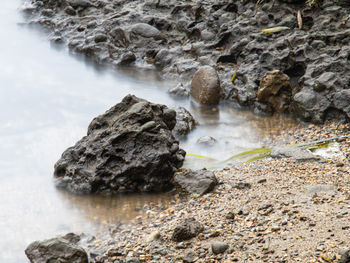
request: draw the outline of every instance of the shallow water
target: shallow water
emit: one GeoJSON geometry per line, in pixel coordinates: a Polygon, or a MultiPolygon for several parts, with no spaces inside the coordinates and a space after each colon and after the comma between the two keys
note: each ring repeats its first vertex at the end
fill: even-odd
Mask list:
{"type": "MultiPolygon", "coordinates": [[[[203,111],[188,99],[175,100],[167,94],[167,90],[172,83],[159,81],[149,73],[132,72],[127,75],[105,67],[97,67],[76,56],[70,56],[66,49],[52,46],[47,39],[47,35],[37,28],[19,25],[24,19],[18,10],[22,3],[20,0],[3,0],[0,12],[0,28],[2,38],[0,42],[0,95],[0,220],[0,262],[27,262],[23,251],[28,244],[34,240],[47,238],[72,231],[93,233],[99,230],[101,224],[112,224],[129,220],[144,211],[143,206],[152,202],[165,207],[171,200],[171,195],[132,195],[109,198],[101,197],[74,196],[55,190],[52,179],[53,166],[64,150],[85,135],[87,127],[92,118],[102,113],[130,93],[154,102],[166,104],[170,106],[183,106],[190,110],[201,124],[181,145],[189,153],[206,155],[222,160],[234,154],[260,145],[260,140],[278,127],[294,125],[284,117],[272,118],[260,118],[248,112],[236,110],[230,105],[224,105],[217,109],[203,111]],[[201,147],[196,144],[198,137],[209,135],[218,139],[218,144],[210,148],[201,147]]],[[[195,158],[189,158],[188,166],[195,166],[195,158]]]]}

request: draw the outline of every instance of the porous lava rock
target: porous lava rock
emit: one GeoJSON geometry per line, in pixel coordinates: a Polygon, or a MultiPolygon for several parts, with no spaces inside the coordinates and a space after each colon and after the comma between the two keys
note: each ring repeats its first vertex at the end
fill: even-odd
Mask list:
{"type": "Polygon", "coordinates": [[[163,105],[152,103],[129,94],[120,102],[103,114],[93,119],[88,128],[87,136],[85,136],[72,147],[67,149],[55,165],[54,176],[58,187],[66,189],[72,193],[87,194],[95,193],[112,194],[122,192],[139,192],[162,191],[170,189],[172,176],[184,162],[185,151],[179,148],[179,144],[172,134],[172,130],[176,123],[176,112],[163,105]]]}
{"type": "Polygon", "coordinates": [[[31,263],[45,263],[49,262],[72,263],[89,263],[88,256],[85,250],[77,244],[80,239],[76,234],[70,233],[65,236],[52,238],[42,241],[35,241],[28,246],[25,251],[25,255],[26,254],[31,263]]]}

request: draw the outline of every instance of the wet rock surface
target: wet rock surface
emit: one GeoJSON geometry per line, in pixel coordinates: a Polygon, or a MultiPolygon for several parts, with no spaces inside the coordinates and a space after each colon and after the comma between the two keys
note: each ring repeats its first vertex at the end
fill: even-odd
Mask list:
{"type": "Polygon", "coordinates": [[[129,1],[95,0],[32,0],[32,6],[28,8],[32,14],[30,21],[45,26],[51,30],[51,39],[66,43],[71,50],[85,55],[97,61],[120,65],[133,63],[138,68],[159,69],[165,79],[175,79],[188,84],[197,70],[204,66],[212,66],[219,75],[221,98],[234,101],[260,111],[284,111],[291,112],[301,119],[314,122],[322,122],[327,119],[350,119],[349,85],[350,20],[348,16],[350,8],[349,1],[323,1],[318,7],[310,8],[302,1],[285,1],[281,2],[265,1],[259,5],[252,1],[242,1],[235,3],[228,1],[174,1],[145,0],[129,1]],[[284,102],[282,107],[268,107],[270,99],[260,103],[257,97],[259,84],[266,74],[273,70],[278,70],[290,77],[290,87],[287,100],[284,93],[272,96],[275,100],[284,102]],[[276,26],[288,26],[289,30],[269,34],[260,32],[262,29],[276,26]],[[296,16],[300,8],[303,25],[299,30],[296,16]],[[237,68],[237,73],[233,82],[229,81],[237,68]]]}
{"type": "Polygon", "coordinates": [[[218,105],[220,98],[220,83],[219,78],[214,68],[209,66],[204,66],[196,71],[192,79],[191,85],[191,89],[190,91],[192,96],[195,100],[201,104],[208,105],[218,105]]]}
{"type": "Polygon", "coordinates": [[[175,138],[179,139],[183,138],[191,131],[196,128],[197,123],[196,121],[190,112],[183,107],[179,107],[175,109],[176,113],[176,124],[172,131],[175,137],[175,138]]]}
{"type": "Polygon", "coordinates": [[[30,261],[32,263],[56,262],[69,263],[87,263],[89,262],[87,253],[84,249],[77,245],[81,237],[71,233],[64,236],[50,239],[42,241],[36,241],[32,243],[26,248],[25,253],[30,261]]]}
{"type": "Polygon", "coordinates": [[[86,194],[95,193],[113,194],[120,192],[139,192],[162,191],[171,188],[171,179],[173,175],[182,164],[185,154],[171,133],[176,123],[176,112],[163,105],[154,104],[129,94],[119,103],[102,115],[98,116],[90,123],[87,134],[74,146],[69,148],[63,153],[61,158],[55,165],[54,175],[56,180],[57,186],[68,190],[74,193],[82,193],[86,194]]]}
{"type": "Polygon", "coordinates": [[[215,175],[212,171],[206,170],[205,169],[193,171],[191,170],[182,169],[175,174],[173,180],[174,185],[183,191],[189,194],[193,194],[202,195],[211,191],[212,191],[217,183],[217,179],[215,175]]]}
{"type": "Polygon", "coordinates": [[[211,147],[215,146],[218,142],[214,137],[210,136],[204,136],[200,137],[197,141],[197,144],[205,146],[211,147]]]}

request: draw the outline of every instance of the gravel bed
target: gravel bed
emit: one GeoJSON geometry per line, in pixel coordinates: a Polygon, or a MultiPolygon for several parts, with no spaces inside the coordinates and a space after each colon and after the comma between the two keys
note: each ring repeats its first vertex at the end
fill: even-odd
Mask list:
{"type": "MultiPolygon", "coordinates": [[[[349,248],[350,238],[350,223],[349,219],[350,205],[350,170],[349,161],[350,138],[338,139],[339,152],[326,160],[307,162],[300,162],[289,158],[275,159],[269,158],[216,171],[216,175],[220,183],[213,192],[200,197],[178,195],[169,207],[161,207],[154,204],[144,207],[145,213],[135,218],[131,223],[115,226],[109,226],[110,237],[102,236],[93,239],[87,246],[93,262],[263,262],[338,262],[341,252],[349,248]],[[192,239],[179,242],[172,241],[171,237],[174,230],[184,219],[194,217],[205,229],[192,239]]],[[[274,137],[275,144],[295,144],[339,136],[346,136],[350,135],[349,124],[326,123],[324,126],[302,125],[279,134],[274,137]]]]}

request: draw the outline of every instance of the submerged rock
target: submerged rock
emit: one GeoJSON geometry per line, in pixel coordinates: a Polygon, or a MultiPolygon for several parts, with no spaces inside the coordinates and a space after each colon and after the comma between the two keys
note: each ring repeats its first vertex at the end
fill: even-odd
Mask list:
{"type": "Polygon", "coordinates": [[[219,78],[214,68],[209,66],[204,66],[197,70],[192,78],[191,87],[191,94],[194,99],[200,103],[206,105],[218,105],[220,98],[220,83],[219,78]]]}
{"type": "Polygon", "coordinates": [[[168,89],[169,94],[170,94],[176,97],[188,97],[190,93],[189,90],[185,89],[187,88],[183,86],[183,83],[182,85],[181,83],[176,86],[168,89]]]}
{"type": "Polygon", "coordinates": [[[214,173],[210,171],[204,169],[195,171],[182,169],[179,172],[175,173],[173,180],[174,185],[182,190],[187,193],[192,194],[197,194],[202,195],[211,191],[212,191],[217,183],[217,179],[214,173]]]}
{"type": "Polygon", "coordinates": [[[54,238],[42,241],[36,241],[32,243],[26,248],[25,253],[30,261],[32,263],[60,262],[61,263],[89,263],[88,256],[85,250],[79,246],[77,244],[80,239],[77,235],[71,233],[65,236],[59,237],[54,238]]]}
{"type": "Polygon", "coordinates": [[[58,187],[66,189],[70,192],[83,194],[98,193],[112,194],[120,192],[138,192],[163,191],[171,188],[171,178],[184,161],[185,152],[179,148],[179,144],[172,135],[172,130],[176,123],[176,112],[168,108],[164,105],[154,104],[129,94],[120,102],[103,114],[95,118],[89,125],[87,134],[74,146],[67,149],[55,166],[54,176],[58,187]]]}
{"type": "Polygon", "coordinates": [[[197,141],[197,145],[198,144],[211,147],[217,144],[218,142],[214,137],[210,136],[204,136],[200,137],[197,141]]]}

